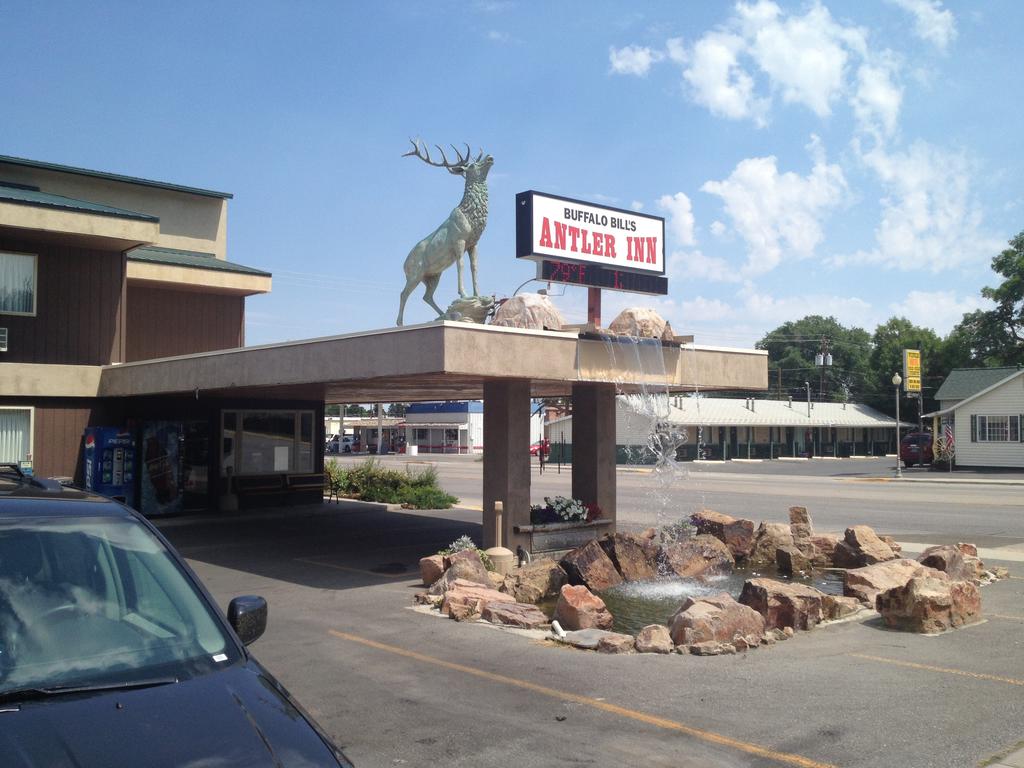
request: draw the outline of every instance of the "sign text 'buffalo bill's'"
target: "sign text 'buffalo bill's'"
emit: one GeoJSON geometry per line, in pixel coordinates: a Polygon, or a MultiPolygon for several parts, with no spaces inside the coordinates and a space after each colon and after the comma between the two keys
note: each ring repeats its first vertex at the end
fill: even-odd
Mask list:
{"type": "Polygon", "coordinates": [[[663,276],[665,272],[664,239],[664,218],[528,191],[516,195],[517,257],[594,265],[606,268],[663,276]]]}

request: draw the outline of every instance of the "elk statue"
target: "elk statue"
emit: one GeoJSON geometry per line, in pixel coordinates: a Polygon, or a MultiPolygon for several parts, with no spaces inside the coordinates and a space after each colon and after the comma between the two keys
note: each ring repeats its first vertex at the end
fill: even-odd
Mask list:
{"type": "Polygon", "coordinates": [[[424,301],[442,316],[446,314],[434,301],[433,296],[443,272],[453,264],[457,266],[459,297],[466,297],[463,281],[463,254],[468,252],[474,297],[478,294],[477,275],[477,245],[487,223],[488,203],[487,175],[494,159],[481,151],[474,160],[467,144],[465,155],[453,146],[456,157],[455,162],[450,162],[442,149],[438,146],[441,157],[440,163],[432,160],[425,143],[412,139],[413,149],[401,156],[415,156],[432,166],[446,168],[451,174],[465,177],[465,186],[462,199],[443,223],[437,229],[414,246],[404,262],[406,284],[401,293],[400,307],[396,324],[401,327],[407,298],[420,283],[425,284],[424,301]]]}

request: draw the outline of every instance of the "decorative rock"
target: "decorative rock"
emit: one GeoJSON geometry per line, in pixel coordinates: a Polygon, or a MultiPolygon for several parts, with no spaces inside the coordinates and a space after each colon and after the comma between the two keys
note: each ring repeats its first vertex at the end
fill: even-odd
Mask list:
{"type": "Polygon", "coordinates": [[[593,628],[608,629],[612,626],[613,618],[602,599],[595,595],[585,586],[574,586],[566,584],[561,588],[559,597],[556,605],[554,618],[567,630],[575,630],[593,628]]]}
{"type": "Polygon", "coordinates": [[[674,644],[687,646],[710,641],[730,643],[737,634],[744,636],[763,634],[765,627],[763,617],[752,609],[737,602],[728,593],[722,593],[709,597],[687,599],[670,621],[670,635],[674,644]]]}
{"type": "Polygon", "coordinates": [[[622,582],[622,577],[597,540],[591,540],[584,545],[564,555],[560,563],[566,574],[570,583],[576,585],[584,585],[595,591],[603,591],[622,582]]]}
{"type": "Polygon", "coordinates": [[[691,521],[699,533],[712,535],[727,545],[734,558],[746,558],[749,554],[753,543],[754,529],[754,524],[751,520],[739,519],[708,509],[703,509],[691,515],[691,521]]]}
{"type": "Polygon", "coordinates": [[[894,588],[880,594],[877,601],[880,614],[887,625],[895,629],[926,634],[934,634],[979,621],[981,617],[980,593],[976,585],[970,582],[953,582],[930,575],[922,575],[910,579],[905,585],[894,588]]]}
{"type": "Polygon", "coordinates": [[[1008,569],[1002,566],[994,566],[991,570],[993,577],[998,580],[1008,579],[1010,577],[1008,569]]]}
{"type": "Polygon", "coordinates": [[[812,587],[797,583],[779,581],[763,578],[755,578],[745,582],[738,602],[750,607],[763,616],[766,627],[785,629],[791,627],[795,629],[808,630],[813,629],[823,618],[822,601],[824,593],[812,587]]]}
{"type": "Polygon", "coordinates": [[[492,587],[500,591],[504,591],[502,588],[504,585],[506,577],[502,574],[492,571],[488,571],[488,576],[490,580],[492,587]]]}
{"type": "Polygon", "coordinates": [[[794,629],[791,627],[783,627],[782,631],[784,639],[789,639],[793,637],[795,633],[794,629]]]}
{"type": "Polygon", "coordinates": [[[601,540],[601,546],[625,581],[634,581],[651,580],[658,576],[658,561],[659,547],[652,540],[628,533],[615,533],[601,540]]]}
{"type": "Polygon", "coordinates": [[[705,534],[701,534],[661,548],[661,561],[667,569],[681,578],[693,578],[707,575],[731,572],[734,564],[734,559],[728,547],[716,537],[705,534]]]}
{"type": "Polygon", "coordinates": [[[732,644],[737,651],[744,651],[757,648],[760,644],[760,637],[752,635],[747,636],[737,635],[733,639],[732,644]]]}
{"type": "Polygon", "coordinates": [[[643,627],[635,638],[634,646],[638,653],[657,653],[664,654],[671,653],[673,649],[673,643],[668,628],[663,625],[654,624],[643,627]]]}
{"type": "Polygon", "coordinates": [[[834,555],[836,547],[839,542],[839,537],[834,534],[813,534],[806,541],[808,552],[812,565],[820,567],[831,567],[833,564],[834,555]]]}
{"type": "Polygon", "coordinates": [[[634,639],[632,635],[610,632],[608,632],[599,639],[596,650],[601,653],[615,654],[630,653],[634,651],[634,639]]]}
{"type": "Polygon", "coordinates": [[[557,596],[561,587],[567,582],[567,575],[560,565],[550,558],[541,558],[521,567],[505,578],[501,591],[507,592],[515,597],[518,602],[525,603],[536,603],[545,598],[557,596]]]}
{"type": "Polygon", "coordinates": [[[610,634],[615,634],[604,630],[593,628],[585,629],[567,632],[564,638],[554,638],[557,642],[561,642],[577,648],[589,650],[596,650],[602,638],[610,634]]]}
{"type": "Polygon", "coordinates": [[[795,546],[777,548],[776,553],[776,564],[779,571],[785,575],[791,575],[795,573],[806,572],[811,570],[812,564],[808,557],[795,546]]]}
{"type": "Polygon", "coordinates": [[[549,619],[535,605],[520,603],[501,603],[493,602],[485,605],[481,611],[481,617],[491,623],[511,626],[528,629],[538,629],[546,627],[549,623],[549,619]]]}
{"type": "Polygon", "coordinates": [[[657,311],[647,308],[635,307],[625,309],[610,323],[609,330],[614,334],[646,338],[651,338],[672,340],[671,326],[657,311]]]}
{"type": "Polygon", "coordinates": [[[520,293],[506,300],[500,306],[491,322],[492,325],[518,328],[560,330],[564,327],[565,322],[561,314],[547,296],[534,293],[520,293]]]}
{"type": "Polygon", "coordinates": [[[825,594],[822,598],[822,608],[823,618],[827,620],[833,621],[845,618],[859,612],[862,608],[860,601],[854,597],[848,597],[825,594]]]}
{"type": "Polygon", "coordinates": [[[856,554],[856,560],[858,567],[896,559],[896,555],[890,546],[877,536],[873,529],[864,525],[858,525],[847,528],[845,534],[845,542],[856,554]]]}
{"type": "Polygon", "coordinates": [[[978,557],[978,551],[976,545],[972,543],[959,542],[956,546],[961,552],[962,554],[975,557],[978,557]]]}
{"type": "Polygon", "coordinates": [[[653,542],[657,539],[658,533],[658,529],[655,527],[649,527],[641,531],[638,535],[642,538],[647,539],[653,542]]]}
{"type": "Polygon", "coordinates": [[[439,608],[443,600],[443,595],[432,595],[426,592],[415,593],[414,598],[418,604],[429,606],[433,608],[439,608]]]}
{"type": "Polygon", "coordinates": [[[976,568],[965,561],[964,555],[959,548],[951,545],[940,545],[927,548],[918,556],[918,561],[924,565],[946,573],[950,579],[956,581],[973,580],[977,575],[976,568]]]}
{"type": "Polygon", "coordinates": [[[420,572],[423,585],[428,587],[435,583],[443,574],[445,570],[443,556],[438,554],[427,557],[421,558],[419,562],[420,572]]]}
{"type": "Polygon", "coordinates": [[[790,530],[794,540],[798,541],[808,539],[813,535],[813,527],[810,515],[805,507],[797,506],[789,507],[790,530]]]}
{"type": "Polygon", "coordinates": [[[445,593],[440,611],[457,620],[463,619],[471,615],[480,614],[489,603],[514,603],[514,598],[508,595],[467,580],[455,579],[445,593]]]}
{"type": "Polygon", "coordinates": [[[875,609],[876,597],[880,593],[905,584],[911,579],[927,571],[937,573],[915,561],[907,559],[900,559],[846,571],[845,575],[844,588],[845,595],[854,597],[870,607],[875,609]]]}
{"type": "Polygon", "coordinates": [[[715,641],[704,641],[698,643],[688,644],[687,649],[691,654],[704,656],[715,655],[721,655],[736,654],[736,647],[730,643],[715,641]]]}
{"type": "Polygon", "coordinates": [[[775,551],[782,547],[788,547],[794,544],[792,533],[788,525],[779,523],[770,523],[762,522],[756,532],[748,560],[749,564],[753,566],[762,566],[775,564],[775,551]]]}
{"type": "Polygon", "coordinates": [[[902,547],[897,543],[893,537],[886,535],[879,535],[879,538],[887,544],[897,556],[902,552],[902,547]]]}
{"type": "Polygon", "coordinates": [[[430,594],[443,594],[448,591],[452,584],[459,580],[468,581],[490,588],[492,584],[489,573],[483,564],[476,550],[464,550],[444,559],[448,566],[441,578],[434,582],[428,590],[430,594]]]}

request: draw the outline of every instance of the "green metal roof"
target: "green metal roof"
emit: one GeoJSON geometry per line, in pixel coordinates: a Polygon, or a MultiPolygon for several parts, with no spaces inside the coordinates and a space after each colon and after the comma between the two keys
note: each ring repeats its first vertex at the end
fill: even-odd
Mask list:
{"type": "Polygon", "coordinates": [[[8,164],[72,174],[170,190],[204,196],[225,199],[230,199],[234,196],[229,193],[191,187],[117,174],[97,171],[70,166],[0,155],[0,164],[8,164]]]}
{"type": "Polygon", "coordinates": [[[17,204],[57,209],[151,222],[159,222],[159,218],[151,215],[113,207],[101,204],[43,192],[37,188],[24,185],[6,184],[0,181],[0,200],[17,204]]]}
{"type": "Polygon", "coordinates": [[[271,277],[271,273],[251,267],[216,258],[213,254],[207,253],[181,250],[151,246],[143,246],[128,252],[127,257],[129,261],[133,261],[173,266],[230,272],[258,276],[271,277]]]}
{"type": "Polygon", "coordinates": [[[955,369],[951,371],[934,396],[937,401],[966,399],[1000,382],[1021,369],[1017,367],[998,367],[991,368],[955,369]]]}

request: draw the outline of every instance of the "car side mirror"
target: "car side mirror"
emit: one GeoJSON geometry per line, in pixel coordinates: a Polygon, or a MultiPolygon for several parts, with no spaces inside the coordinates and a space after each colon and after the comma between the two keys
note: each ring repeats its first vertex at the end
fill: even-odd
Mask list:
{"type": "Polygon", "coordinates": [[[228,609],[228,621],[246,647],[264,634],[267,625],[268,607],[266,600],[259,596],[248,595],[234,598],[230,603],[228,609]]]}

